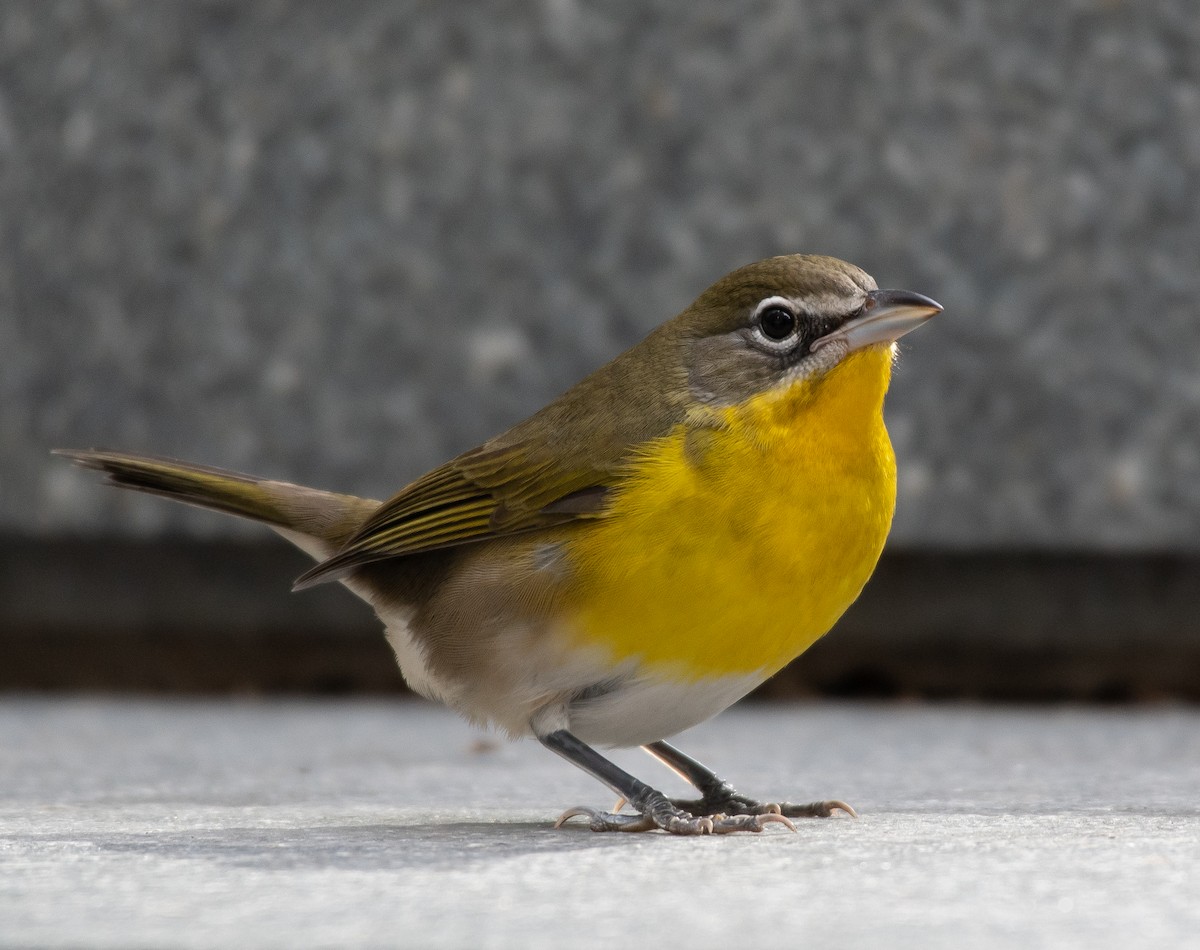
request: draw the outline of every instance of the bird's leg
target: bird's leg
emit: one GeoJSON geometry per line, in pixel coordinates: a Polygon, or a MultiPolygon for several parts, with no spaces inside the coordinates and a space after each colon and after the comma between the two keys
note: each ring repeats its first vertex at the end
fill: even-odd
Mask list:
{"type": "Polygon", "coordinates": [[[672,800],[675,806],[694,815],[758,815],[777,814],[787,817],[829,817],[839,810],[853,817],[857,817],[855,810],[848,804],[839,800],[819,801],[806,804],[780,803],[761,803],[738,793],[735,788],[702,764],[664,741],[658,741],[642,747],[699,790],[702,797],[697,800],[672,800]]]}
{"type": "Polygon", "coordinates": [[[664,794],[650,787],[605,758],[566,730],[560,729],[537,737],[543,745],[593,776],[621,796],[633,808],[635,813],[621,814],[585,807],[570,808],[555,823],[559,827],[572,817],[586,817],[592,831],[646,831],[658,829],[677,835],[695,835],[737,832],[760,832],[769,823],[780,823],[794,831],[791,821],[776,812],[721,814],[694,814],[670,801],[664,794]]]}

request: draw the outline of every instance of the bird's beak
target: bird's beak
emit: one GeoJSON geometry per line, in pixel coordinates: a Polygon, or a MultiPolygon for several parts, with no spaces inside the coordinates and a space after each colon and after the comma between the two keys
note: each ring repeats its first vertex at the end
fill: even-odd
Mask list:
{"type": "Polygon", "coordinates": [[[811,352],[837,340],[844,341],[851,352],[873,344],[893,342],[922,324],[943,309],[940,304],[918,293],[899,290],[876,290],[868,293],[862,313],[831,332],[813,342],[811,352]]]}

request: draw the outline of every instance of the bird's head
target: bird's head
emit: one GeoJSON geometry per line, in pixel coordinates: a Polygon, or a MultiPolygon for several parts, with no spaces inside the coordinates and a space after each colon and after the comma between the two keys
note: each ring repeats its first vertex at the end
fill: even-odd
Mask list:
{"type": "Polygon", "coordinates": [[[858,352],[874,349],[884,367],[888,366],[895,341],[943,309],[937,302],[911,291],[879,290],[874,280],[858,267],[832,257],[811,255],[788,255],[764,260],[735,270],[707,289],[692,305],[667,326],[681,345],[690,396],[708,406],[728,406],[780,387],[818,379],[858,352]]]}

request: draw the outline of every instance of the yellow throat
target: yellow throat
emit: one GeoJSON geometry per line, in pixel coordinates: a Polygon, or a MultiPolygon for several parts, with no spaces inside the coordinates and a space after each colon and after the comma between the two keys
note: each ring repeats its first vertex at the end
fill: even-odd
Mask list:
{"type": "Polygon", "coordinates": [[[577,574],[572,593],[573,629],[581,644],[608,650],[615,662],[634,660],[669,677],[687,679],[777,671],[826,633],[862,590],[880,556],[893,516],[896,481],[895,458],[882,418],[882,403],[890,378],[893,346],[876,345],[851,354],[823,377],[773,389],[727,409],[705,410],[699,425],[682,425],[641,451],[626,485],[612,503],[611,515],[576,535],[567,548],[577,574]]]}

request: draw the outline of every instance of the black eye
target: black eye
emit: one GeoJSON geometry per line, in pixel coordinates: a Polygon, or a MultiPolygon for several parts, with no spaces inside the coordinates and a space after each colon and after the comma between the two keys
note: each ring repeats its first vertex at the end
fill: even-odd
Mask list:
{"type": "Polygon", "coordinates": [[[759,322],[763,333],[769,340],[780,341],[793,334],[796,328],[796,318],[794,314],[782,306],[772,306],[760,313],[759,322]]]}

